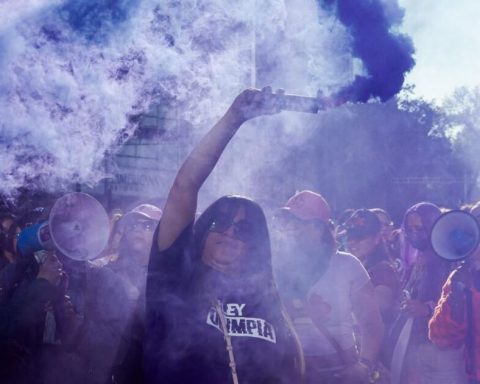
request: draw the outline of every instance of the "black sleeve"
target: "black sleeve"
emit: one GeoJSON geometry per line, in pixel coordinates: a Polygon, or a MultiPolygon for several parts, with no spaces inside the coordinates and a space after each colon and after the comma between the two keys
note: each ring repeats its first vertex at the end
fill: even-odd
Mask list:
{"type": "Polygon", "coordinates": [[[42,343],[43,333],[43,326],[45,318],[45,305],[55,299],[57,291],[51,283],[42,278],[38,278],[31,281],[26,281],[16,290],[14,295],[10,301],[10,318],[13,323],[11,329],[13,338],[28,348],[36,348],[42,343]]]}
{"type": "Polygon", "coordinates": [[[151,251],[147,277],[146,295],[147,303],[157,300],[162,294],[175,292],[181,289],[181,285],[188,276],[190,269],[190,246],[192,239],[192,235],[193,223],[190,223],[183,231],[169,248],[163,251],[159,252],[157,240],[159,228],[158,226],[155,232],[151,251]]]}
{"type": "Polygon", "coordinates": [[[175,322],[175,316],[178,306],[181,306],[181,298],[182,290],[189,277],[189,269],[190,257],[189,253],[193,224],[190,224],[180,235],[170,247],[162,252],[158,251],[158,226],[155,232],[150,258],[147,277],[146,298],[145,336],[144,349],[144,366],[146,381],[154,383],[160,382],[159,378],[163,377],[161,373],[167,365],[164,361],[167,357],[164,351],[167,345],[166,340],[169,330],[175,322]]]}
{"type": "Polygon", "coordinates": [[[132,310],[126,289],[120,277],[107,267],[95,267],[87,266],[86,273],[86,286],[85,293],[86,299],[85,303],[86,307],[85,319],[72,347],[80,356],[88,356],[90,368],[99,372],[108,371],[113,364],[117,353],[125,341],[123,335],[128,324],[132,310]]]}

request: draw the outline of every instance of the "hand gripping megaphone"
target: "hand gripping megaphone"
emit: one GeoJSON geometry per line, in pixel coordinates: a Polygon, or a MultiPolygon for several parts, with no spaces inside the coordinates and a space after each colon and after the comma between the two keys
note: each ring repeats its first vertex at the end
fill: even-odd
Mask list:
{"type": "Polygon", "coordinates": [[[432,247],[436,254],[449,261],[459,261],[469,256],[478,246],[480,239],[480,228],[478,223],[474,216],[466,212],[458,210],[452,210],[440,216],[433,225],[430,238],[432,247]]]}
{"type": "Polygon", "coordinates": [[[40,250],[56,248],[66,256],[72,259],[82,261],[94,259],[104,250],[108,242],[110,229],[108,215],[100,203],[90,195],[78,192],[67,194],[56,200],[50,212],[48,220],[26,228],[20,232],[17,242],[17,251],[23,255],[28,255],[40,250]]]}

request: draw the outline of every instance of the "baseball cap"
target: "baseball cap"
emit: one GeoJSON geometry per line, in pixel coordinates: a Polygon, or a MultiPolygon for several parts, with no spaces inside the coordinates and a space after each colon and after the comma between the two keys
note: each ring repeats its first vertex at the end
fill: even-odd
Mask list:
{"type": "Polygon", "coordinates": [[[381,229],[381,224],[376,214],[367,209],[358,209],[348,218],[342,226],[342,229],[339,233],[340,236],[346,235],[347,237],[352,239],[361,240],[379,233],[381,229]]]}
{"type": "Polygon", "coordinates": [[[123,218],[126,218],[132,215],[139,215],[151,220],[158,221],[161,219],[163,213],[161,209],[154,205],[148,204],[141,204],[125,214],[123,218]]]}
{"type": "Polygon", "coordinates": [[[331,210],[326,200],[319,194],[309,190],[304,190],[299,192],[298,192],[288,200],[284,207],[280,207],[281,210],[289,212],[298,218],[305,220],[319,219],[325,222],[329,221],[331,217],[331,210]]]}

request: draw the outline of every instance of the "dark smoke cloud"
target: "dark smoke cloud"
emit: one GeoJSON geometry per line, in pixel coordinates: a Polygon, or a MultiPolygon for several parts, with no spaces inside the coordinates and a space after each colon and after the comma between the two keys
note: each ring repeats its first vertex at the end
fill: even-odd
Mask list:
{"type": "Polygon", "coordinates": [[[107,40],[110,34],[116,28],[122,28],[122,26],[128,19],[138,3],[136,0],[104,0],[100,1],[96,0],[69,0],[59,10],[60,15],[74,31],[83,35],[88,41],[101,42],[107,40]]]}
{"type": "Polygon", "coordinates": [[[338,95],[340,99],[352,101],[366,101],[371,98],[378,98],[383,101],[387,100],[399,92],[403,85],[405,75],[414,65],[413,55],[414,51],[413,43],[409,37],[395,32],[394,28],[402,21],[402,13],[395,2],[383,2],[379,0],[319,0],[320,5],[327,7],[336,14],[339,20],[349,29],[352,39],[352,54],[361,59],[367,75],[356,75],[353,84],[341,90],[338,95]]]}
{"type": "MultiPolygon", "coordinates": [[[[106,176],[112,176],[104,164],[105,153],[111,154],[135,131],[132,118],[147,110],[152,101],[175,99],[179,121],[185,121],[195,129],[187,130],[193,142],[221,115],[240,90],[252,86],[271,85],[275,88],[284,88],[287,92],[313,96],[319,90],[336,92],[360,77],[366,70],[371,75],[362,86],[372,88],[370,83],[388,87],[377,74],[375,66],[365,59],[363,72],[351,67],[351,53],[359,50],[357,46],[363,39],[336,19],[334,13],[320,8],[316,0],[274,0],[235,2],[220,0],[169,0],[115,1],[9,0],[0,3],[0,13],[5,20],[0,27],[0,193],[10,195],[20,188],[58,191],[71,188],[72,183],[95,185],[106,176]]],[[[285,148],[308,139],[303,133],[304,122],[295,114],[285,114],[271,124],[282,122],[286,129],[272,127],[271,137],[264,137],[265,152],[263,158],[252,158],[238,166],[238,184],[261,164],[274,161],[279,155],[268,144],[274,142],[285,148]]],[[[258,143],[258,130],[246,128],[239,138],[239,152],[244,155],[251,143],[258,143]]],[[[239,190],[222,182],[221,191],[250,194],[252,185],[243,181],[239,190]]],[[[164,156],[160,169],[178,168],[177,158],[164,156]]],[[[383,98],[381,92],[361,94],[354,82],[355,100],[366,99],[371,95],[383,98]]],[[[387,12],[391,27],[401,19],[393,7],[387,12]]],[[[397,68],[400,59],[391,59],[397,68]]],[[[385,23],[383,33],[388,35],[388,27],[385,23]]],[[[381,57],[387,57],[389,52],[383,51],[381,57]]]]}

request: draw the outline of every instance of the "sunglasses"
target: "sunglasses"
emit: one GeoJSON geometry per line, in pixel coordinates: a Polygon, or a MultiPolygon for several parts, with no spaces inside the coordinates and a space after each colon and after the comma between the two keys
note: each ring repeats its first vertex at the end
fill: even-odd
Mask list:
{"type": "Polygon", "coordinates": [[[155,222],[150,220],[135,220],[130,224],[129,228],[132,230],[142,230],[147,232],[151,232],[155,230],[155,222]]]}
{"type": "Polygon", "coordinates": [[[235,219],[225,215],[220,215],[212,221],[210,226],[209,231],[219,233],[223,233],[229,228],[233,227],[233,233],[235,238],[243,242],[248,243],[253,243],[255,238],[256,230],[255,225],[251,221],[243,219],[236,222],[232,221],[235,219]]]}

